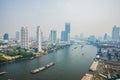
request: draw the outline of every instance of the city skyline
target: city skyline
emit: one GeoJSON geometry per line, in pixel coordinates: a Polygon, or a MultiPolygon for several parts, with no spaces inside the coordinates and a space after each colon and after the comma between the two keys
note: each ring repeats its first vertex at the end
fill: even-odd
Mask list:
{"type": "Polygon", "coordinates": [[[120,12],[119,7],[120,0],[99,0],[101,1],[93,0],[65,0],[67,1],[61,0],[50,0],[52,1],[46,0],[45,1],[39,0],[35,0],[37,1],[32,0],[28,0],[24,1],[25,0],[18,1],[10,0],[12,1],[6,0],[1,0],[0,3],[0,12],[1,10],[0,17],[0,33],[4,34],[5,33],[9,33],[10,36],[15,36],[15,32],[21,30],[19,29],[23,26],[27,26],[30,32],[31,32],[30,35],[35,37],[36,31],[36,26],[40,25],[43,33],[46,37],[48,37],[49,31],[53,29],[57,31],[58,36],[60,39],[61,32],[64,28],[66,22],[70,22],[71,24],[71,37],[73,37],[75,35],[80,35],[80,33],[82,33],[86,36],[93,35],[100,36],[102,36],[106,33],[111,36],[112,32],[112,27],[115,25],[120,26],[120,15],[119,17],[120,12]]]}

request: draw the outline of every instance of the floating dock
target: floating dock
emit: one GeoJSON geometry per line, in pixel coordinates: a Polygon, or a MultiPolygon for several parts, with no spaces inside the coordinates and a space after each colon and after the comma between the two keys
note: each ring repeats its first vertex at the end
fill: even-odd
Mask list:
{"type": "Polygon", "coordinates": [[[90,74],[86,73],[84,77],[83,75],[83,78],[80,80],[92,80],[93,76],[94,75],[90,74]]]}
{"type": "Polygon", "coordinates": [[[91,66],[90,69],[90,71],[96,71],[97,69],[98,64],[99,62],[98,61],[94,61],[91,66]]]}

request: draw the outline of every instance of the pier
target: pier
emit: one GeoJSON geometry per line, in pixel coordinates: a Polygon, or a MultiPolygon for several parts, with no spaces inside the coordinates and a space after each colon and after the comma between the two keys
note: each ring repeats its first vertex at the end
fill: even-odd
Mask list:
{"type": "Polygon", "coordinates": [[[90,69],[92,71],[96,71],[97,69],[97,68],[99,62],[98,61],[94,61],[91,66],[90,69]]]}
{"type": "Polygon", "coordinates": [[[90,74],[86,73],[84,77],[83,75],[83,78],[80,80],[92,80],[93,76],[94,75],[90,74]]]}

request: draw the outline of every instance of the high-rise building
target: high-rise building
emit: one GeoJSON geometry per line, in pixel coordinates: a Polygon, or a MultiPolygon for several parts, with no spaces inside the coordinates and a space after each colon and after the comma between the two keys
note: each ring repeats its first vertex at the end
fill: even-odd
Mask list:
{"type": "Polygon", "coordinates": [[[104,35],[104,40],[107,40],[108,38],[108,36],[106,32],[104,35]]]}
{"type": "Polygon", "coordinates": [[[65,23],[65,41],[70,41],[70,23],[65,23]]]}
{"type": "Polygon", "coordinates": [[[51,30],[50,35],[50,41],[52,42],[56,42],[57,36],[56,38],[57,35],[55,30],[51,30]]]}
{"type": "Polygon", "coordinates": [[[65,32],[70,33],[70,23],[65,23],[65,32]]]}
{"type": "Polygon", "coordinates": [[[4,40],[9,40],[9,36],[8,33],[5,33],[3,37],[4,40]]]}
{"type": "Polygon", "coordinates": [[[41,33],[42,33],[40,29],[40,26],[38,26],[37,29],[37,45],[38,51],[39,53],[42,49],[42,40],[41,33]]]}
{"type": "Polygon", "coordinates": [[[112,30],[112,38],[114,41],[118,41],[120,38],[120,27],[114,26],[112,30]]]}
{"type": "Polygon", "coordinates": [[[21,48],[25,48],[28,49],[29,47],[29,41],[28,28],[26,27],[22,27],[21,30],[21,48]]]}
{"type": "Polygon", "coordinates": [[[20,39],[20,35],[18,30],[16,33],[16,40],[19,41],[20,39]]]}
{"type": "Polygon", "coordinates": [[[44,41],[43,32],[41,32],[41,37],[42,43],[44,41]]]}
{"type": "Polygon", "coordinates": [[[61,31],[61,41],[65,41],[65,31],[61,31]]]}
{"type": "Polygon", "coordinates": [[[70,23],[65,23],[65,31],[62,31],[61,34],[61,41],[70,41],[70,23]]]}
{"type": "Polygon", "coordinates": [[[0,33],[0,40],[4,39],[3,38],[3,35],[0,33]]]}

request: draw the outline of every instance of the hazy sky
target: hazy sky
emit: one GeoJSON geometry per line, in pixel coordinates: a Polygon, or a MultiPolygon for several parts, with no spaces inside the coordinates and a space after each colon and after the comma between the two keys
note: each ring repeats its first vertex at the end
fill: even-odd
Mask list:
{"type": "Polygon", "coordinates": [[[49,36],[47,35],[49,34],[51,29],[57,30],[58,36],[60,36],[60,33],[63,29],[64,31],[64,26],[65,22],[70,22],[71,24],[71,36],[75,35],[79,35],[80,33],[84,33],[85,37],[86,36],[94,34],[98,36],[103,36],[105,32],[111,35],[112,27],[115,25],[120,26],[120,0],[0,0],[0,33],[4,33],[6,32],[10,34],[10,36],[16,35],[15,34],[15,32],[20,30],[22,26],[27,26],[29,29],[30,36],[35,36],[37,26],[40,25],[43,32],[45,36],[49,36]]]}

